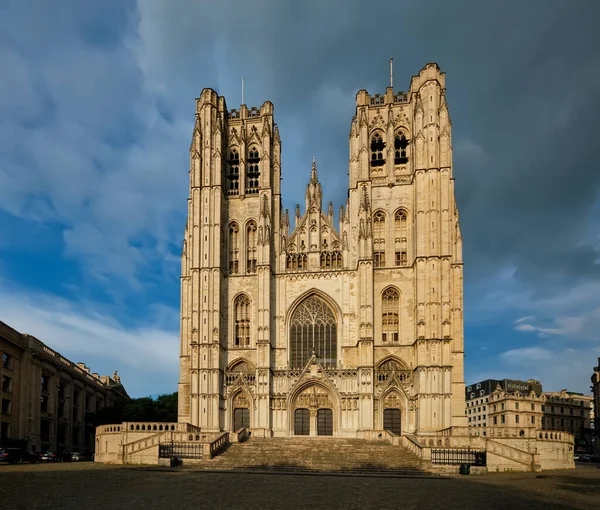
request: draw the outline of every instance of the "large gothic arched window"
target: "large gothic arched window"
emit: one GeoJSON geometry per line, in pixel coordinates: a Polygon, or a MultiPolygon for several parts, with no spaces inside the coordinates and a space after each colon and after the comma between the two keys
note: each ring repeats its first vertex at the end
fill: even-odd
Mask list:
{"type": "Polygon", "coordinates": [[[334,313],[324,300],[315,295],[311,295],[300,304],[293,314],[290,324],[290,364],[292,368],[303,368],[314,352],[320,363],[325,367],[335,368],[337,361],[337,323],[334,313]]]}
{"type": "Polygon", "coordinates": [[[397,290],[393,288],[387,288],[382,295],[382,338],[383,342],[397,342],[399,339],[399,294],[397,290]]]}
{"type": "Polygon", "coordinates": [[[241,294],[236,298],[234,303],[235,317],[235,332],[234,345],[237,347],[245,347],[250,345],[250,300],[245,294],[241,294]]]}
{"type": "Polygon", "coordinates": [[[406,212],[402,210],[398,210],[395,214],[394,221],[395,254],[395,266],[403,266],[407,265],[407,216],[406,212]]]}

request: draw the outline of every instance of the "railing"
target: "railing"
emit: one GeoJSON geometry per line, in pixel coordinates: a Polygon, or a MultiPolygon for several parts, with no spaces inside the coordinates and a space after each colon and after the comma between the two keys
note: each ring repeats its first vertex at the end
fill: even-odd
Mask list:
{"type": "Polygon", "coordinates": [[[218,453],[229,444],[229,432],[225,432],[220,435],[213,441],[209,445],[210,458],[214,457],[218,453]]]}
{"type": "Polygon", "coordinates": [[[402,435],[401,438],[402,445],[410,452],[416,456],[420,459],[424,459],[426,456],[424,455],[425,449],[424,445],[421,444],[414,436],[408,435],[402,435]]]}
{"type": "Polygon", "coordinates": [[[458,465],[467,464],[475,466],[486,466],[486,451],[480,451],[457,449],[431,449],[431,460],[432,464],[453,465],[458,465]]]}
{"type": "Polygon", "coordinates": [[[240,428],[240,429],[234,432],[230,433],[230,437],[229,438],[230,442],[236,442],[240,443],[245,441],[249,438],[250,434],[248,429],[246,428],[240,428]]]}
{"type": "Polygon", "coordinates": [[[159,458],[167,458],[176,457],[184,459],[203,459],[204,451],[204,444],[200,443],[161,443],[159,446],[159,458]]]}
{"type": "Polygon", "coordinates": [[[500,456],[518,463],[533,467],[535,458],[533,453],[527,452],[511,446],[500,443],[489,438],[486,442],[486,448],[487,452],[500,456]]]}

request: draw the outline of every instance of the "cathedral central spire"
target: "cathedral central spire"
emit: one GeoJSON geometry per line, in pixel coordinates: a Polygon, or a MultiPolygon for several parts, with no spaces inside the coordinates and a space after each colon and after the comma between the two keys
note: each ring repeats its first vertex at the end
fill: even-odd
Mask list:
{"type": "Polygon", "coordinates": [[[316,206],[320,212],[322,205],[322,190],[321,185],[318,179],[317,168],[316,163],[316,159],[314,156],[313,158],[310,179],[306,189],[306,210],[309,210],[311,206],[316,206]]]}

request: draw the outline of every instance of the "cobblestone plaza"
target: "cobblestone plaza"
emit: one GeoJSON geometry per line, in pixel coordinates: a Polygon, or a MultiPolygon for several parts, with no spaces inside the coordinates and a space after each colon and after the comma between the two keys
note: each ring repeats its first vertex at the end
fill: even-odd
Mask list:
{"type": "Polygon", "coordinates": [[[539,474],[533,473],[507,473],[457,477],[398,477],[247,473],[243,472],[201,472],[177,468],[145,468],[106,466],[93,463],[67,464],[0,466],[0,506],[4,509],[83,508],[159,508],[266,509],[292,508],[363,509],[417,509],[457,508],[466,509],[586,509],[597,508],[600,500],[600,470],[593,465],[570,470],[539,474]]]}

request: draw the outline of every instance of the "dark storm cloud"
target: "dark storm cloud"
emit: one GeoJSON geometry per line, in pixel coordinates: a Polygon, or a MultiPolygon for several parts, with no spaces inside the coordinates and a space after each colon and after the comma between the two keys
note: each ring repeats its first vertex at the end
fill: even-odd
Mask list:
{"type": "MultiPolygon", "coordinates": [[[[411,77],[428,61],[436,61],[447,74],[448,93],[454,124],[455,171],[469,273],[474,279],[507,264],[516,265],[518,278],[540,287],[566,285],[600,273],[592,247],[582,244],[588,217],[598,197],[600,144],[595,142],[597,120],[600,115],[600,69],[597,53],[600,43],[595,25],[600,9],[595,2],[461,2],[427,3],[369,2],[285,3],[270,3],[251,32],[231,30],[229,44],[239,56],[256,62],[265,77],[253,95],[274,100],[279,121],[284,125],[289,116],[302,131],[303,143],[296,154],[285,153],[285,142],[297,134],[284,130],[284,191],[289,202],[303,200],[295,179],[286,187],[286,165],[306,169],[312,153],[324,153],[325,190],[338,203],[344,199],[347,161],[347,131],[354,104],[335,110],[319,103],[319,94],[330,89],[351,98],[359,88],[368,88],[372,92],[383,92],[387,82],[387,57],[395,57],[395,84],[405,90],[411,77]],[[338,190],[330,187],[340,180],[338,190]]],[[[235,20],[254,19],[251,8],[235,12],[235,20]]],[[[325,102],[336,99],[325,95],[325,102]]]]}

